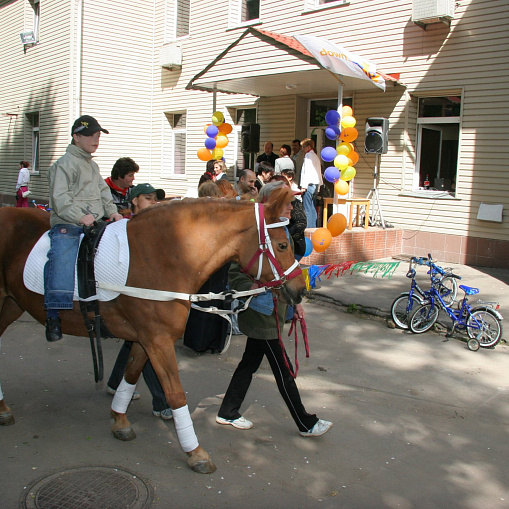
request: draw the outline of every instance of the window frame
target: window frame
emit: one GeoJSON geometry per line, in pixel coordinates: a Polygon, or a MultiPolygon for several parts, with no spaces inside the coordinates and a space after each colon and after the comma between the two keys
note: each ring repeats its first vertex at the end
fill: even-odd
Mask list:
{"type": "Polygon", "coordinates": [[[305,3],[304,8],[304,12],[313,12],[313,11],[329,9],[337,7],[342,7],[350,4],[350,0],[336,0],[324,1],[324,3],[320,3],[320,0],[304,0],[305,3]]]}
{"type": "Polygon", "coordinates": [[[166,0],[164,30],[164,44],[166,44],[177,41],[183,40],[190,37],[191,5],[191,0],[166,0]],[[183,35],[177,35],[179,20],[178,12],[179,1],[187,1],[189,4],[189,13],[187,23],[187,34],[183,35]]]}
{"type": "Polygon", "coordinates": [[[258,0],[258,17],[247,20],[242,20],[243,4],[249,0],[230,0],[229,3],[228,24],[229,28],[245,27],[250,26],[261,23],[261,0],[258,0]]]}
{"type": "MultiPolygon", "coordinates": [[[[419,100],[434,97],[449,97],[453,94],[444,95],[438,91],[436,95],[417,96],[418,101],[416,113],[416,125],[415,152],[416,156],[412,181],[412,192],[418,193],[424,195],[433,194],[436,198],[436,193],[442,194],[443,196],[456,197],[458,192],[457,184],[458,180],[459,161],[461,134],[461,125],[463,102],[463,94],[457,94],[461,99],[461,107],[459,116],[443,117],[419,117],[419,100]],[[427,128],[431,130],[439,130],[434,126],[456,125],[458,129],[458,147],[457,160],[455,172],[455,184],[454,189],[446,190],[440,190],[434,189],[431,185],[429,190],[420,187],[421,154],[422,148],[422,132],[423,128],[427,128]]],[[[440,176],[442,159],[443,137],[441,136],[440,148],[438,147],[439,154],[438,171],[440,176]]],[[[443,134],[443,129],[439,131],[443,134]]]]}
{"type": "Polygon", "coordinates": [[[28,122],[30,131],[31,147],[31,174],[36,175],[40,173],[40,112],[29,112],[24,115],[28,122]]]}
{"type": "Polygon", "coordinates": [[[187,151],[188,145],[187,120],[188,110],[180,110],[171,112],[164,112],[163,125],[163,134],[161,170],[160,175],[162,179],[183,180],[187,179],[187,151]],[[183,173],[175,173],[176,135],[184,134],[183,173]],[[175,126],[175,115],[185,115],[185,127],[175,126]],[[169,135],[169,149],[170,155],[168,159],[166,152],[168,151],[166,141],[168,126],[170,130],[169,135]]]}

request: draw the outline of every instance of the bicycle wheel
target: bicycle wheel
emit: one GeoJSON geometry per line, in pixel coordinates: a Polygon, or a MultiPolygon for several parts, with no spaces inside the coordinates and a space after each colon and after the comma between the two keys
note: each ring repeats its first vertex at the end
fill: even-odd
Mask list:
{"type": "Polygon", "coordinates": [[[412,294],[411,300],[409,292],[405,292],[396,298],[393,302],[391,306],[391,316],[395,324],[399,328],[404,329],[408,329],[408,318],[411,313],[416,307],[416,306],[421,304],[420,299],[416,296],[412,294]]]}
{"type": "Polygon", "coordinates": [[[426,332],[431,329],[438,318],[439,312],[439,308],[431,303],[427,303],[417,307],[410,316],[408,322],[409,327],[412,332],[417,334],[426,332]]]}
{"type": "Polygon", "coordinates": [[[446,276],[439,281],[437,290],[445,303],[449,306],[455,301],[457,294],[458,286],[456,278],[446,276]]]}
{"type": "Polygon", "coordinates": [[[467,329],[469,337],[478,341],[481,347],[485,348],[494,346],[498,344],[502,335],[502,324],[494,312],[490,308],[475,310],[471,313],[467,321],[467,329]]]}

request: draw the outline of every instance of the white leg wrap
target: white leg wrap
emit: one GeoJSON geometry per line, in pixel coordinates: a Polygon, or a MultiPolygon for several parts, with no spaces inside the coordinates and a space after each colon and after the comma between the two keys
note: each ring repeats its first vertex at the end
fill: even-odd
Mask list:
{"type": "MultiPolygon", "coordinates": [[[[4,397],[1,387],[1,380],[0,383],[0,400],[3,400],[4,398],[4,397]]],[[[0,338],[0,352],[1,350],[1,336],[0,338]]]]}
{"type": "Polygon", "coordinates": [[[125,378],[123,378],[117,389],[114,397],[112,403],[111,408],[114,412],[125,414],[130,403],[132,399],[133,394],[136,388],[136,384],[130,384],[125,381],[125,378]]]}
{"type": "Polygon", "coordinates": [[[176,430],[180,445],[184,452],[190,452],[197,448],[199,445],[197,437],[195,433],[193,423],[188,409],[188,405],[186,405],[178,409],[172,409],[173,416],[176,430]]]}

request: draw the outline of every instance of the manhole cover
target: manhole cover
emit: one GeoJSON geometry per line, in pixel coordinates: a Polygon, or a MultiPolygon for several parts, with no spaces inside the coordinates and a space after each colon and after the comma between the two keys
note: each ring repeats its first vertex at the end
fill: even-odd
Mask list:
{"type": "Polygon", "coordinates": [[[63,471],[55,473],[33,482],[27,488],[20,502],[21,508],[28,509],[145,509],[150,508],[153,498],[153,491],[151,486],[136,474],[116,467],[83,467],[63,471]]]}

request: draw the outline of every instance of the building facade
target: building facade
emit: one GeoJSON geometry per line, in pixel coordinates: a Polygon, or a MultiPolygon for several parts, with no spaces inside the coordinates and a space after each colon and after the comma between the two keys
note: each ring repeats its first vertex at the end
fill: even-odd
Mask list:
{"type": "Polygon", "coordinates": [[[83,113],[95,116],[111,133],[102,137],[97,159],[105,178],[117,157],[130,156],[141,166],[136,182],[149,182],[166,190],[167,194],[182,196],[194,191],[206,165],[196,156],[205,139],[204,129],[216,109],[234,126],[224,153],[230,178],[253,161],[241,152],[242,124],[260,124],[260,152],[265,141],[272,140],[276,149],[296,138],[315,137],[319,149],[326,144],[324,112],[338,106],[338,95],[353,108],[359,135],[354,143],[360,155],[350,195],[365,198],[375,186],[380,199],[371,206],[383,213],[385,222],[402,233],[394,254],[433,252],[438,260],[508,268],[507,250],[509,239],[506,210],[509,205],[507,162],[509,154],[509,55],[508,14],[504,0],[335,0],[157,0],[142,2],[111,0],[0,0],[0,202],[12,205],[19,160],[32,160],[32,191],[37,202],[47,199],[46,169],[66,150],[73,120],[83,113]],[[373,62],[385,77],[385,92],[372,84],[332,75],[294,43],[294,37],[311,35],[339,44],[373,62]],[[363,152],[366,118],[388,118],[388,151],[380,156],[363,152]]]}

